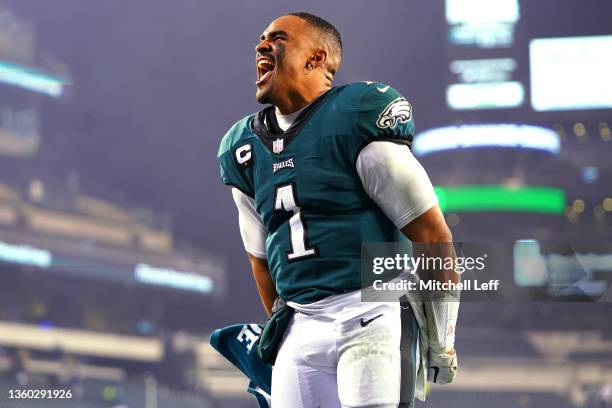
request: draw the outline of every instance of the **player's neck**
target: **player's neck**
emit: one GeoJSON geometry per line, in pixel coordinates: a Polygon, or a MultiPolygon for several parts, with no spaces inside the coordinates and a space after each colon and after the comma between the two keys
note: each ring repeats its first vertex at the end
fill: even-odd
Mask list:
{"type": "Polygon", "coordinates": [[[307,89],[292,93],[285,99],[276,103],[275,102],[276,112],[281,115],[289,115],[302,109],[331,88],[331,83],[330,85],[311,89],[307,89]]]}

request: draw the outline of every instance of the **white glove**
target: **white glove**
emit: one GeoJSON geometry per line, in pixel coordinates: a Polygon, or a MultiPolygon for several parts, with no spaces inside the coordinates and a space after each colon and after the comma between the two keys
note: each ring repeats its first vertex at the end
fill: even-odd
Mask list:
{"type": "Polygon", "coordinates": [[[455,336],[455,330],[457,322],[459,306],[459,292],[455,291],[449,291],[447,292],[435,292],[427,293],[423,303],[426,317],[429,346],[432,353],[448,353],[454,348],[455,336]]]}
{"type": "Polygon", "coordinates": [[[451,292],[442,298],[435,298],[424,302],[427,324],[427,329],[429,348],[428,359],[429,357],[428,381],[437,384],[444,384],[452,382],[456,375],[457,369],[457,359],[456,352],[454,348],[455,336],[455,328],[457,320],[459,306],[458,297],[453,298],[451,292]]]}
{"type": "Polygon", "coordinates": [[[444,384],[451,383],[454,379],[458,370],[457,355],[456,350],[453,348],[449,353],[429,353],[429,368],[427,372],[428,376],[428,381],[437,384],[444,384]]]}

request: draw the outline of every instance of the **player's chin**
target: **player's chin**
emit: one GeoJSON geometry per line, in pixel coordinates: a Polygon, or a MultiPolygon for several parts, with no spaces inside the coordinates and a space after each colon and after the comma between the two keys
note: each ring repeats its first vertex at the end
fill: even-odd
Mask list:
{"type": "Polygon", "coordinates": [[[273,101],[271,101],[271,95],[272,93],[269,84],[265,85],[257,88],[256,93],[256,99],[259,103],[264,104],[269,104],[273,101]]]}

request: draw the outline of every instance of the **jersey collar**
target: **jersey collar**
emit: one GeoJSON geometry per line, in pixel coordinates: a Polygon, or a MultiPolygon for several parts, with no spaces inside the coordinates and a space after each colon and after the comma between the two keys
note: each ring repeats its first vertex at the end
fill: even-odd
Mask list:
{"type": "Polygon", "coordinates": [[[252,131],[256,134],[264,145],[273,153],[273,142],[282,139],[285,147],[290,143],[308,121],[308,120],[327,97],[329,95],[335,92],[336,88],[334,87],[322,94],[307,106],[306,106],[287,130],[283,132],[279,126],[274,112],[275,106],[269,106],[256,113],[251,124],[252,131]]]}

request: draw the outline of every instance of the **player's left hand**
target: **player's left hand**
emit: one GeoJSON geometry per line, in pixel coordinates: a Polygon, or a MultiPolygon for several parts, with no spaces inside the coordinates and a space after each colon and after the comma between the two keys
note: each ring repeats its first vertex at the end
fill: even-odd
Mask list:
{"type": "Polygon", "coordinates": [[[455,378],[458,368],[456,351],[453,347],[449,352],[437,353],[430,353],[429,358],[428,381],[437,384],[444,384],[451,383],[455,378]]]}

